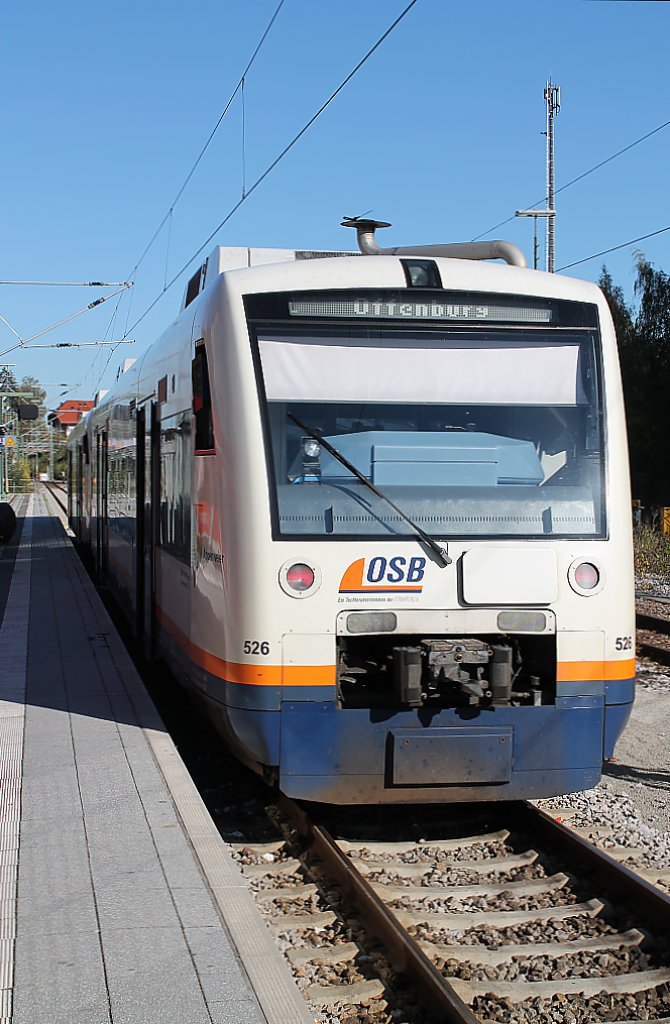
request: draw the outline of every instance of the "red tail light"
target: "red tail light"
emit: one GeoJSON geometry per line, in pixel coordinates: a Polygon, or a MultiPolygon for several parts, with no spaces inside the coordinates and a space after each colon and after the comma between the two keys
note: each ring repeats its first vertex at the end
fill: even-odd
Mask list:
{"type": "Polygon", "coordinates": [[[584,562],[577,566],[574,572],[574,577],[575,581],[580,588],[584,590],[592,590],[597,586],[600,580],[600,575],[596,567],[590,563],[584,562]]]}
{"type": "Polygon", "coordinates": [[[300,592],[305,591],[313,586],[315,579],[315,574],[312,568],[303,563],[296,563],[287,569],[286,576],[286,580],[289,586],[294,590],[300,592]]]}

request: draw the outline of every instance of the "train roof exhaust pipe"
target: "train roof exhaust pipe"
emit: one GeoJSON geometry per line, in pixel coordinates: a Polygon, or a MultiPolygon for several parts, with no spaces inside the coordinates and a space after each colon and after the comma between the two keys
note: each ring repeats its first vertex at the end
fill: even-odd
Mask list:
{"type": "Polygon", "coordinates": [[[358,245],[362,253],[368,255],[410,255],[432,257],[438,256],[474,260],[504,259],[510,265],[527,268],[527,262],[521,250],[510,242],[499,240],[480,242],[467,242],[385,248],[380,248],[375,239],[375,229],[390,227],[390,223],[355,217],[345,217],[341,226],[356,228],[358,245]]]}

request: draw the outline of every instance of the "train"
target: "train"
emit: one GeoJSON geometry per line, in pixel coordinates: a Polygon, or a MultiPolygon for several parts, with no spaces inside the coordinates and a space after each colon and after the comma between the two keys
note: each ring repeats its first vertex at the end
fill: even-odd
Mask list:
{"type": "Polygon", "coordinates": [[[141,358],[129,365],[68,437],[70,527],[100,579],[122,610],[146,659],[165,665],[203,706],[230,750],[273,786],[292,798],[336,804],[458,803],[548,797],[595,786],[631,711],[635,690],[633,546],[625,416],[615,334],[606,299],[592,283],[529,269],[516,245],[500,241],[381,248],[376,239],[381,222],[354,219],[359,251],[327,252],[218,246],[188,282],[178,318],[141,358]]]}

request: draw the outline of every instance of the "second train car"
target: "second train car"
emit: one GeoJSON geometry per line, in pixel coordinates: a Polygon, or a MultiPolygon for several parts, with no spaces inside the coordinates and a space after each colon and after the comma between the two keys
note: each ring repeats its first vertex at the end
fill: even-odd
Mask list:
{"type": "Polygon", "coordinates": [[[205,704],[220,733],[238,756],[291,797],[338,803],[444,802],[542,797],[595,786],[632,708],[635,674],[631,511],[623,401],[614,332],[606,300],[593,284],[527,269],[518,250],[506,243],[380,250],[373,222],[357,222],[361,255],[217,248],[189,283],[180,316],[100,401],[69,438],[71,526],[124,610],[149,658],[163,658],[205,704]],[[481,261],[502,256],[509,265],[481,261]]]}

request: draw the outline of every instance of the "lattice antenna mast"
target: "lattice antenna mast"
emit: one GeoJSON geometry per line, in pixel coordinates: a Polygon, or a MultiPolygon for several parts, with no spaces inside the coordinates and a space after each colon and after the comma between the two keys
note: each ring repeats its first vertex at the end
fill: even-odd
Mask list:
{"type": "MultiPolygon", "coordinates": [[[[560,88],[549,80],[546,84],[544,95],[547,107],[547,198],[546,205],[548,210],[555,211],[554,143],[554,119],[560,108],[560,88]]],[[[547,217],[546,232],[546,271],[553,273],[555,265],[555,215],[547,217]]]]}

